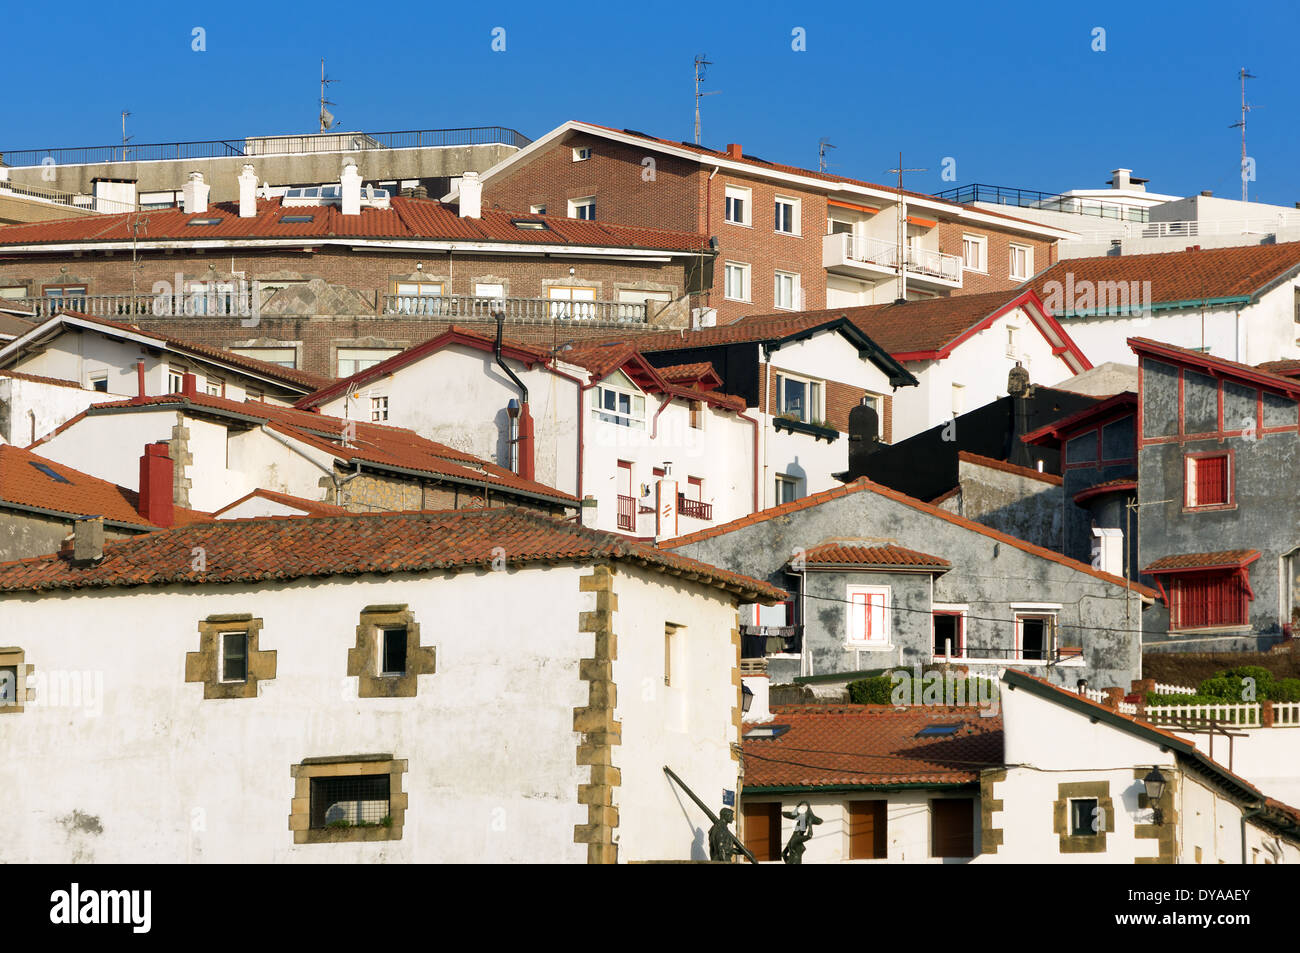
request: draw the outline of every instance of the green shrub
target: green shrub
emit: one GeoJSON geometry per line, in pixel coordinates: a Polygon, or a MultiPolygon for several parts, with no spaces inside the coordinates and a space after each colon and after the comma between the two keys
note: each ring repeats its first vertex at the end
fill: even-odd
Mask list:
{"type": "Polygon", "coordinates": [[[893,683],[890,675],[886,674],[850,682],[847,686],[851,703],[857,704],[868,704],[887,705],[892,704],[891,696],[893,683]]]}
{"type": "Polygon", "coordinates": [[[1284,702],[1300,702],[1300,678],[1285,678],[1276,681],[1271,685],[1268,697],[1273,701],[1284,702]]]}

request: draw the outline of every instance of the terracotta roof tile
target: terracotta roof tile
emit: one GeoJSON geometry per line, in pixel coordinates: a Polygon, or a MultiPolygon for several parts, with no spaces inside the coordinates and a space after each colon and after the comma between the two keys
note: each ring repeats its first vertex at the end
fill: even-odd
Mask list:
{"type": "Polygon", "coordinates": [[[1027,467],[965,451],[959,451],[958,460],[981,466],[1059,486],[1064,484],[1063,477],[1059,475],[1043,472],[1027,467]]]}
{"type": "Polygon", "coordinates": [[[802,555],[802,560],[810,565],[852,565],[862,567],[948,569],[952,565],[949,560],[895,545],[850,541],[830,541],[808,548],[802,555]]]}
{"type": "Polygon", "coordinates": [[[9,369],[0,369],[0,377],[6,377],[26,381],[83,390],[90,390],[90,388],[84,388],[78,382],[64,379],[47,377],[25,373],[9,369]]]}
{"type": "Polygon", "coordinates": [[[309,500],[305,498],[263,488],[259,488],[215,511],[212,515],[218,518],[228,511],[253,498],[259,498],[302,510],[304,514],[312,516],[341,515],[348,512],[344,507],[324,502],[309,500]]]}
{"type": "Polygon", "coordinates": [[[1249,564],[1260,557],[1260,551],[1239,549],[1215,552],[1191,553],[1167,556],[1156,560],[1143,569],[1143,574],[1156,574],[1186,569],[1239,568],[1249,564]]]}
{"type": "Polygon", "coordinates": [[[931,784],[967,784],[977,782],[980,770],[1004,763],[1002,717],[981,717],[978,709],[919,706],[897,709],[880,706],[774,706],[772,724],[790,726],[776,738],[743,738],[746,792],[767,788],[810,788],[931,784]],[[942,725],[957,726],[953,735],[918,736],[922,730],[942,725]]]}
{"type": "Polygon", "coordinates": [[[66,558],[52,556],[0,564],[0,591],[48,590],[161,585],[173,583],[218,584],[382,573],[437,571],[489,567],[503,550],[509,565],[560,563],[622,562],[724,588],[749,601],[780,602],[788,595],[767,583],[639,543],[613,533],[601,532],[508,506],[488,509],[357,514],[316,517],[275,517],[211,522],[106,544],[102,561],[92,566],[74,566],[66,558]],[[193,569],[192,548],[201,546],[208,554],[205,570],[193,569]]]}

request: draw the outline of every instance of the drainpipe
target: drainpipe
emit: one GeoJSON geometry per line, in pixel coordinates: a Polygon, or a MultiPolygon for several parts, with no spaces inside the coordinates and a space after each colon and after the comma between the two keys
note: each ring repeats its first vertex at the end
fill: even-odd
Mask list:
{"type": "Polygon", "coordinates": [[[1264,806],[1262,803],[1247,811],[1243,811],[1241,818],[1241,865],[1247,864],[1247,821],[1251,818],[1263,813],[1264,811],[1264,806]]]}
{"type": "Polygon", "coordinates": [[[267,424],[263,424],[259,429],[266,435],[305,459],[330,477],[334,487],[334,503],[342,506],[342,488],[361,474],[361,465],[359,461],[355,465],[355,472],[341,480],[333,468],[326,467],[288,440],[271,430],[267,424]]]}
{"type": "Polygon", "coordinates": [[[576,495],[579,499],[583,498],[584,438],[585,402],[585,393],[598,382],[586,384],[580,379],[557,369],[553,365],[549,368],[554,375],[577,385],[577,454],[576,495]]]}
{"type": "Polygon", "coordinates": [[[753,500],[751,514],[759,511],[760,507],[759,492],[760,488],[759,481],[759,443],[760,425],[758,420],[747,416],[742,412],[737,414],[737,417],[750,423],[753,430],[753,500]]]}
{"type": "Polygon", "coordinates": [[[514,383],[520,392],[520,404],[515,425],[514,441],[517,461],[516,472],[521,478],[533,481],[535,472],[534,457],[534,429],[529,407],[528,389],[502,358],[502,342],[505,313],[499,310],[496,314],[497,331],[494,349],[495,362],[514,383]]]}

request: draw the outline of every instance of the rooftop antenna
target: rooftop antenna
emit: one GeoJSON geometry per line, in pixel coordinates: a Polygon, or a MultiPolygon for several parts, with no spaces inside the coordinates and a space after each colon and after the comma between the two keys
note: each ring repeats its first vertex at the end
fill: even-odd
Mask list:
{"type": "Polygon", "coordinates": [[[122,160],[126,162],[127,156],[127,143],[132,137],[128,137],[126,133],[126,119],[132,114],[124,109],[121,113],[122,141],[123,146],[122,155],[122,160]]]}
{"type": "Polygon", "coordinates": [[[898,177],[898,237],[897,264],[899,279],[899,296],[895,303],[901,304],[906,302],[906,237],[907,215],[905,196],[903,188],[903,173],[908,172],[926,172],[926,168],[904,168],[902,153],[900,150],[898,167],[886,171],[890,174],[896,173],[898,177]]]}
{"type": "Polygon", "coordinates": [[[328,84],[338,82],[338,80],[327,79],[325,69],[325,59],[321,58],[321,89],[319,103],[319,131],[323,133],[333,126],[335,118],[327,109],[327,105],[335,105],[334,101],[329,101],[326,97],[326,88],[328,84]]]}
{"type": "Polygon", "coordinates": [[[1228,128],[1241,128],[1241,159],[1242,199],[1243,203],[1248,201],[1247,158],[1246,135],[1247,113],[1256,107],[1248,104],[1246,98],[1246,80],[1257,78],[1244,67],[1238,72],[1241,85],[1241,120],[1232,124],[1228,128]]]}
{"type": "Polygon", "coordinates": [[[819,162],[818,167],[820,172],[825,173],[829,165],[826,159],[826,150],[837,148],[826,138],[819,139],[819,162]]]}
{"type": "Polygon", "coordinates": [[[694,59],[695,110],[694,115],[694,143],[699,146],[701,139],[700,104],[700,99],[705,96],[717,94],[721,91],[701,92],[700,87],[705,77],[706,67],[713,64],[707,60],[707,54],[699,54],[694,59]]]}

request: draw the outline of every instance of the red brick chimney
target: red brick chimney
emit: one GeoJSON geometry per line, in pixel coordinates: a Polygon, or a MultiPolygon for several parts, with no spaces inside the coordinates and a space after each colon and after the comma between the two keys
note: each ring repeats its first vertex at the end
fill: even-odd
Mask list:
{"type": "Polygon", "coordinates": [[[726,152],[729,158],[736,159],[742,159],[742,146],[738,143],[729,143],[726,148],[726,152]]]}
{"type": "Polygon", "coordinates": [[[535,477],[534,423],[531,416],[528,403],[524,402],[520,406],[520,412],[517,424],[517,472],[521,478],[532,481],[535,477]]]}
{"type": "Polygon", "coordinates": [[[143,399],[146,395],[146,382],[145,363],[142,359],[137,362],[138,397],[143,399]]]}
{"type": "Polygon", "coordinates": [[[195,373],[186,373],[182,375],[182,384],[181,393],[186,396],[195,396],[197,393],[197,381],[195,373]]]}
{"type": "Polygon", "coordinates": [[[146,445],[144,454],[140,459],[140,478],[137,510],[147,522],[162,527],[171,527],[174,521],[173,486],[174,464],[170,457],[167,442],[159,442],[146,445]]]}

